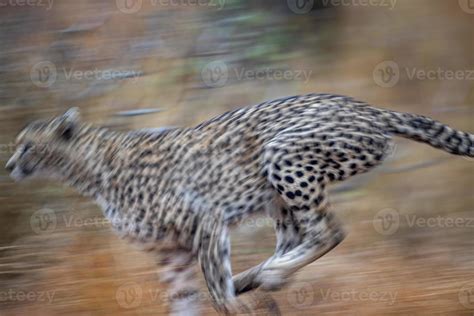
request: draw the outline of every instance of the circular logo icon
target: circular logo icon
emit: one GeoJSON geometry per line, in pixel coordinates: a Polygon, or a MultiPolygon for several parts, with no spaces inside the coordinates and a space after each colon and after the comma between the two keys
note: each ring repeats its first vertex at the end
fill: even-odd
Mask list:
{"type": "Polygon", "coordinates": [[[207,64],[202,68],[201,73],[201,77],[206,86],[214,88],[223,86],[227,83],[229,75],[228,67],[225,62],[219,61],[215,61],[207,64]]]}
{"type": "Polygon", "coordinates": [[[30,78],[33,83],[37,86],[43,88],[48,88],[56,82],[57,76],[57,68],[52,62],[48,61],[44,61],[37,63],[31,68],[30,73],[30,78]]]}
{"type": "Polygon", "coordinates": [[[288,289],[287,296],[288,301],[290,305],[297,309],[304,309],[310,307],[314,304],[315,299],[315,295],[313,287],[310,283],[306,282],[295,284],[288,289]]]}
{"type": "Polygon", "coordinates": [[[474,309],[474,281],[470,281],[472,282],[467,283],[459,290],[458,295],[459,302],[465,307],[468,309],[474,309]]]}
{"type": "Polygon", "coordinates": [[[314,0],[287,0],[287,4],[290,10],[295,13],[298,14],[305,14],[309,12],[310,12],[314,5],[314,0]]]}
{"type": "Polygon", "coordinates": [[[396,62],[392,61],[385,61],[378,64],[375,68],[373,72],[373,77],[376,84],[384,88],[390,88],[395,86],[399,82],[400,76],[400,71],[399,66],[396,62]]]}
{"type": "Polygon", "coordinates": [[[459,4],[462,10],[467,13],[470,14],[474,14],[474,0],[459,0],[459,4]]]}
{"type": "Polygon", "coordinates": [[[119,10],[123,13],[128,14],[132,14],[136,13],[142,8],[142,4],[143,4],[142,0],[116,0],[116,5],[119,10]]]}
{"type": "Polygon", "coordinates": [[[377,232],[383,235],[391,235],[395,233],[399,229],[400,223],[400,216],[398,211],[394,209],[383,209],[377,213],[374,217],[373,222],[374,227],[377,232]]]}
{"type": "Polygon", "coordinates": [[[57,223],[57,218],[55,213],[52,209],[44,208],[34,212],[30,218],[30,225],[33,231],[37,234],[43,234],[52,232],[56,229],[57,223]]]}
{"type": "Polygon", "coordinates": [[[116,300],[119,305],[123,308],[129,309],[138,307],[142,301],[143,291],[141,287],[137,283],[133,282],[127,282],[119,287],[116,292],[116,300]]]}

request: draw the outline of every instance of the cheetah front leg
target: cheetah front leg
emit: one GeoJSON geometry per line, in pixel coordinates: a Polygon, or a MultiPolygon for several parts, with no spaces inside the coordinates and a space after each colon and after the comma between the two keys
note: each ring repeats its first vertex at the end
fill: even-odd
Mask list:
{"type": "Polygon", "coordinates": [[[221,221],[217,221],[215,219],[203,221],[203,227],[200,234],[199,260],[203,274],[215,307],[220,312],[228,314],[231,313],[251,313],[252,310],[261,308],[265,309],[273,315],[281,315],[277,305],[271,297],[264,293],[258,293],[249,297],[245,301],[241,298],[237,299],[233,282],[232,275],[230,257],[230,239],[227,226],[221,221]]]}
{"type": "Polygon", "coordinates": [[[210,216],[202,220],[199,235],[199,243],[198,256],[201,269],[215,308],[220,312],[225,313],[237,312],[239,308],[234,293],[235,292],[232,277],[230,257],[230,240],[228,230],[224,222],[218,218],[210,216]]]}
{"type": "Polygon", "coordinates": [[[170,307],[170,315],[188,316],[199,315],[200,304],[199,303],[199,286],[197,280],[195,259],[191,252],[185,249],[174,248],[176,249],[162,249],[158,254],[158,262],[161,267],[160,273],[160,278],[163,283],[167,285],[167,296],[170,307]]]}

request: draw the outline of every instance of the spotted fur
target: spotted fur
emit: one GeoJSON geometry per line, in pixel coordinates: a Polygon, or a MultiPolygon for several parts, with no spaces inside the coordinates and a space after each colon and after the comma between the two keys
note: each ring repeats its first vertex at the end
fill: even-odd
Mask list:
{"type": "Polygon", "coordinates": [[[163,278],[175,293],[172,311],[177,314],[189,314],[197,311],[195,295],[197,289],[191,281],[194,277],[192,266],[198,260],[214,304],[220,312],[234,312],[242,307],[238,295],[256,288],[273,289],[281,287],[294,272],[317,259],[342,241],[345,235],[333,214],[328,211],[327,187],[331,184],[368,171],[381,163],[390,151],[392,135],[406,137],[439,148],[456,155],[474,156],[474,136],[451,128],[428,117],[379,109],[347,97],[325,94],[310,94],[275,100],[229,112],[191,128],[179,128],[156,132],[148,131],[117,132],[80,122],[77,110],[71,110],[52,121],[31,123],[18,137],[18,149],[6,166],[16,180],[39,176],[58,179],[97,201],[118,233],[167,258],[158,261],[170,268],[163,278]],[[277,241],[274,255],[263,263],[233,277],[231,269],[228,227],[251,215],[265,210],[274,219],[277,241]]]}

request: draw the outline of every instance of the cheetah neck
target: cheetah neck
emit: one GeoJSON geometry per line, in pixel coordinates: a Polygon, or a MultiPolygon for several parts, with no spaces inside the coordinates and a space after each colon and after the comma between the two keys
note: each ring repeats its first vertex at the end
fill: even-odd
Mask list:
{"type": "Polygon", "coordinates": [[[64,165],[60,173],[62,180],[75,189],[82,195],[96,199],[100,197],[102,193],[109,189],[109,179],[115,174],[120,171],[123,166],[126,159],[125,149],[127,144],[127,133],[111,131],[103,128],[88,128],[83,131],[75,142],[70,146],[69,159],[69,163],[64,165]]]}
{"type": "MultiPolygon", "coordinates": [[[[71,164],[64,169],[64,180],[83,195],[94,199],[109,219],[115,220],[117,216],[121,218],[134,207],[129,200],[130,196],[126,191],[128,181],[135,176],[139,169],[136,164],[141,154],[149,148],[153,148],[154,156],[161,164],[162,160],[157,153],[166,152],[166,148],[172,144],[167,137],[167,132],[143,132],[139,131],[121,132],[110,131],[109,129],[91,129],[85,132],[80,137],[81,141],[76,143],[71,150],[71,164]]],[[[160,179],[159,175],[155,173],[155,179],[160,179]]]]}

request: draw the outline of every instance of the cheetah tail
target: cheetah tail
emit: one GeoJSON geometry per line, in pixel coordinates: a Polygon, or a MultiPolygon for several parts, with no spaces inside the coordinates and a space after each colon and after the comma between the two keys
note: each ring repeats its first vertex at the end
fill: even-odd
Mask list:
{"type": "Polygon", "coordinates": [[[386,131],[392,134],[428,144],[433,147],[441,149],[452,154],[465,156],[474,157],[474,135],[472,134],[457,130],[430,118],[419,115],[413,114],[382,110],[379,117],[384,126],[386,131]]]}

